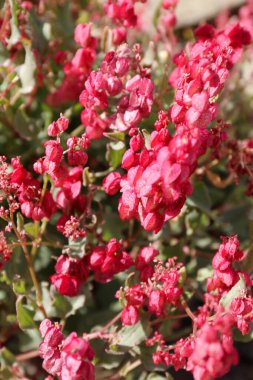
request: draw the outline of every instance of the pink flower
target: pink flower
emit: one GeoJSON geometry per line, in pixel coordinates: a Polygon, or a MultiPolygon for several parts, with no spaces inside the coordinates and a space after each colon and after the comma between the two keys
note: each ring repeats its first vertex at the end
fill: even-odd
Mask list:
{"type": "Polygon", "coordinates": [[[41,334],[44,339],[39,348],[41,357],[43,358],[43,367],[46,371],[54,376],[60,374],[61,370],[62,362],[60,348],[63,339],[63,335],[61,331],[61,327],[57,325],[53,325],[50,320],[46,319],[40,324],[40,330],[41,334]]]}
{"type": "Polygon", "coordinates": [[[193,351],[188,360],[187,369],[193,372],[194,379],[199,380],[214,379],[223,376],[229,371],[231,366],[238,363],[238,355],[233,345],[229,320],[224,317],[223,322],[219,321],[217,327],[215,324],[211,325],[207,323],[199,330],[196,338],[193,351]]]}
{"type": "Polygon", "coordinates": [[[148,308],[150,313],[155,314],[158,316],[162,315],[163,313],[166,301],[166,298],[164,292],[159,290],[154,290],[150,292],[149,299],[148,308]]]}
{"type": "Polygon", "coordinates": [[[59,143],[60,142],[58,142],[54,140],[49,140],[43,145],[45,145],[45,149],[46,157],[49,162],[51,161],[56,163],[60,163],[61,160],[63,155],[63,149],[59,143]]]}
{"type": "Polygon", "coordinates": [[[91,24],[80,24],[76,26],[74,34],[74,38],[75,42],[84,48],[90,47],[91,48],[95,49],[97,44],[97,42],[96,38],[92,37],[91,34],[91,24]]]}
{"type": "Polygon", "coordinates": [[[94,370],[94,366],[90,362],[94,356],[94,352],[89,343],[84,338],[79,338],[75,332],[72,332],[63,342],[61,355],[62,361],[61,380],[81,380],[79,379],[95,380],[94,370]]]}
{"type": "Polygon", "coordinates": [[[58,120],[51,123],[48,127],[48,135],[51,136],[56,136],[60,133],[61,133],[67,129],[69,124],[69,120],[63,116],[61,116],[58,120]]]}
{"type": "Polygon", "coordinates": [[[103,187],[106,193],[110,195],[114,195],[115,194],[119,191],[120,187],[121,174],[120,176],[120,174],[116,172],[111,172],[103,181],[103,187]]]}
{"type": "Polygon", "coordinates": [[[68,153],[68,164],[71,166],[76,166],[80,165],[81,166],[85,166],[88,160],[88,156],[87,153],[81,150],[77,150],[71,149],[68,153]]]}
{"type": "Polygon", "coordinates": [[[151,247],[145,247],[141,249],[136,259],[135,266],[136,264],[136,269],[141,270],[147,265],[152,262],[155,257],[159,254],[159,251],[156,249],[150,246],[151,247]]]}
{"type": "Polygon", "coordinates": [[[123,326],[124,325],[132,325],[136,324],[139,320],[139,315],[138,311],[135,306],[130,305],[126,307],[125,307],[122,312],[121,318],[123,326]]]}

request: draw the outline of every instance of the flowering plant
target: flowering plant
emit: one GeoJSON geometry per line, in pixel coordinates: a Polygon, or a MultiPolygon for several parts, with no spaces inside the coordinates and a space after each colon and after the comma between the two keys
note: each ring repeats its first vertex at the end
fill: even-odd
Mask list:
{"type": "Polygon", "coordinates": [[[193,29],[177,29],[176,16],[177,0],[163,0],[150,17],[149,0],[119,0],[91,1],[45,0],[35,1],[7,0],[1,2],[0,21],[0,112],[1,147],[0,168],[0,318],[0,379],[114,380],[123,379],[157,380],[179,378],[181,371],[190,372],[195,380],[212,380],[229,373],[239,361],[238,343],[253,341],[252,246],[253,143],[251,131],[252,73],[253,1],[249,0],[233,17],[225,11],[210,23],[204,23],[193,29]]]}

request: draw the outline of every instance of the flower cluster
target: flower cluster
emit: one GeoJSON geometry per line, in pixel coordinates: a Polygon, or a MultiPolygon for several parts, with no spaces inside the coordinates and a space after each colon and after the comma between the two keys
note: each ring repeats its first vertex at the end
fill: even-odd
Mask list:
{"type": "Polygon", "coordinates": [[[40,354],[43,359],[43,368],[53,376],[58,375],[60,380],[68,380],[70,379],[77,380],[81,379],[94,380],[94,367],[91,361],[94,356],[94,351],[86,340],[77,336],[75,332],[71,333],[65,340],[61,331],[61,326],[52,324],[51,320],[45,319],[40,326],[40,331],[44,341],[40,345],[40,354]]]}
{"type": "Polygon", "coordinates": [[[51,282],[55,287],[57,291],[64,295],[71,297],[75,296],[79,293],[81,285],[87,280],[89,272],[86,265],[84,260],[70,257],[64,255],[60,255],[55,266],[56,273],[51,276],[51,282]]]}
{"type": "Polygon", "coordinates": [[[122,24],[126,27],[132,27],[136,26],[138,18],[137,17],[136,12],[135,14],[134,4],[138,2],[146,3],[147,0],[120,0],[116,1],[112,0],[107,0],[104,5],[104,9],[107,15],[116,23],[122,24]]]}
{"type": "MultiPolygon", "coordinates": [[[[197,28],[183,49],[180,39],[184,32],[174,33],[176,0],[162,0],[159,5],[142,0],[127,0],[85,1],[85,10],[79,2],[13,1],[4,3],[4,10],[0,10],[0,39],[3,43],[3,57],[0,66],[0,109],[1,145],[13,135],[13,147],[6,144],[6,156],[13,158],[0,157],[0,275],[3,330],[1,326],[1,372],[6,376],[25,379],[31,366],[22,366],[22,362],[40,355],[43,360],[42,367],[48,374],[47,380],[95,380],[95,376],[105,378],[130,377],[137,378],[141,374],[151,378],[154,370],[167,372],[168,367],[191,372],[195,380],[212,380],[225,374],[239,361],[234,341],[252,339],[253,310],[251,240],[246,238],[241,248],[236,233],[244,235],[252,215],[242,221],[232,220],[251,203],[243,198],[244,188],[235,189],[235,185],[247,186],[246,195],[253,196],[253,139],[245,133],[250,121],[245,111],[239,141],[236,129],[226,123],[228,119],[236,126],[242,116],[238,114],[252,102],[237,95],[250,75],[253,0],[248,0],[232,21],[224,13],[216,21],[221,27],[205,24],[197,28]],[[13,345],[13,332],[36,328],[39,320],[42,340],[38,351],[24,353],[23,339],[17,339],[21,354],[7,352],[13,345]],[[248,49],[239,71],[237,65],[247,44],[248,49]],[[91,332],[79,337],[76,332],[82,331],[84,324],[91,332]],[[233,209],[233,200],[242,200],[242,208],[233,209]],[[218,247],[216,238],[231,231],[231,236],[223,237],[218,247]],[[89,342],[96,339],[97,358],[89,342]],[[8,313],[13,311],[16,299],[16,319],[8,313]],[[157,9],[148,23],[153,4],[157,9]],[[220,190],[228,185],[228,197],[220,190]],[[153,358],[152,369],[146,364],[153,358]],[[65,337],[60,322],[68,332],[65,337]],[[56,265],[52,274],[52,259],[56,265]],[[24,147],[28,152],[21,158],[24,147]],[[220,119],[218,103],[222,107],[220,119]],[[235,231],[240,222],[241,231],[235,231]],[[205,260],[212,265],[204,267],[205,260]]],[[[34,377],[41,378],[43,371],[36,362],[34,377]]]]}
{"type": "Polygon", "coordinates": [[[119,131],[125,131],[133,127],[137,127],[138,123],[150,114],[153,102],[153,96],[152,94],[154,86],[152,81],[145,71],[141,72],[127,80],[127,75],[134,66],[138,67],[137,64],[140,54],[138,45],[135,47],[135,51],[131,51],[126,45],[122,45],[115,52],[111,51],[107,53],[98,71],[92,71],[85,83],[85,87],[80,96],[80,103],[86,109],[82,111],[81,118],[82,122],[86,129],[87,136],[92,139],[100,139],[108,128],[119,131]],[[98,113],[99,110],[104,111],[108,108],[109,97],[112,98],[116,97],[117,102],[116,113],[108,116],[106,112],[98,113]]]}
{"type": "Polygon", "coordinates": [[[9,247],[7,243],[6,238],[3,231],[0,231],[0,269],[4,268],[3,267],[3,263],[10,260],[11,254],[12,256],[12,251],[9,247]]]}
{"type": "MultiPolygon", "coordinates": [[[[88,155],[84,150],[88,148],[90,142],[85,133],[79,138],[72,137],[68,138],[67,143],[68,150],[64,151],[60,141],[60,135],[68,129],[69,121],[66,117],[62,116],[48,126],[48,135],[57,138],[54,140],[48,140],[45,144],[45,157],[39,159],[34,163],[34,171],[40,174],[47,173],[54,182],[54,186],[58,189],[55,204],[58,209],[62,211],[62,215],[58,221],[57,226],[58,231],[62,232],[64,236],[69,237],[74,241],[79,237],[84,237],[86,233],[79,219],[73,216],[74,211],[80,214],[86,210],[87,202],[87,197],[81,193],[82,185],[82,178],[83,166],[87,165],[88,155]],[[67,156],[67,163],[64,162],[64,156],[67,156]]],[[[46,191],[44,198],[48,192],[46,191]]]]}
{"type": "Polygon", "coordinates": [[[126,271],[128,269],[133,265],[133,261],[130,255],[126,252],[124,250],[121,244],[114,237],[104,246],[95,246],[92,250],[89,256],[89,265],[90,269],[94,272],[94,276],[97,281],[102,282],[106,282],[110,281],[115,274],[126,271]]]}
{"type": "Polygon", "coordinates": [[[214,273],[212,278],[207,278],[207,292],[204,298],[204,305],[199,308],[195,313],[191,315],[195,333],[186,338],[182,338],[173,345],[168,345],[161,335],[157,332],[145,343],[149,346],[158,346],[153,356],[155,364],[165,363],[167,366],[172,364],[176,370],[184,368],[192,372],[195,380],[214,379],[223,375],[229,371],[231,366],[238,363],[238,354],[233,345],[232,329],[235,325],[245,336],[250,330],[249,324],[252,320],[253,300],[251,293],[246,290],[250,286],[249,275],[245,272],[237,271],[232,268],[232,262],[244,259],[245,255],[239,247],[239,242],[236,236],[230,236],[228,239],[224,238],[213,260],[214,273]],[[244,279],[245,288],[242,287],[238,288],[238,296],[231,300],[228,295],[234,285],[235,288],[241,281],[239,275],[244,279]]]}
{"type": "Polygon", "coordinates": [[[221,294],[227,291],[233,287],[239,280],[241,274],[247,286],[250,284],[250,280],[248,274],[239,270],[234,269],[233,266],[236,261],[241,261],[244,257],[244,253],[239,247],[239,242],[237,236],[232,236],[228,238],[223,238],[223,241],[213,259],[212,264],[214,269],[214,273],[213,277],[209,279],[207,283],[207,288],[209,292],[217,288],[221,294]]]}
{"type": "Polygon", "coordinates": [[[12,159],[12,165],[13,171],[11,172],[10,181],[13,185],[20,204],[22,213],[28,218],[31,218],[36,221],[40,220],[44,218],[50,219],[52,215],[56,212],[56,205],[51,193],[46,189],[43,193],[42,191],[40,183],[38,180],[33,178],[31,173],[26,170],[20,162],[19,158],[12,159]]]}
{"type": "Polygon", "coordinates": [[[116,294],[121,299],[124,297],[125,306],[122,315],[122,323],[125,325],[132,325],[138,322],[139,318],[140,308],[147,307],[149,313],[158,316],[165,316],[168,310],[168,305],[177,305],[178,302],[182,293],[182,288],[180,284],[180,268],[182,268],[182,263],[176,263],[176,258],[171,258],[165,263],[159,261],[150,271],[150,262],[159,253],[151,247],[146,247],[141,250],[136,261],[136,268],[142,271],[141,276],[144,280],[142,282],[131,287],[126,287],[116,294]]]}
{"type": "Polygon", "coordinates": [[[80,292],[80,287],[87,279],[90,271],[94,272],[94,277],[96,281],[104,283],[108,282],[118,273],[123,272],[130,268],[134,263],[134,262],[130,255],[123,249],[122,244],[113,237],[106,245],[96,246],[92,248],[90,254],[81,258],[83,259],[70,257],[62,254],[58,259],[55,267],[56,273],[51,276],[51,282],[60,293],[71,297],[76,295],[80,292]]]}
{"type": "Polygon", "coordinates": [[[167,220],[177,216],[185,202],[187,195],[191,194],[192,188],[190,181],[190,176],[196,168],[198,159],[207,150],[209,133],[206,127],[217,117],[218,108],[214,100],[221,90],[229,72],[240,56],[242,44],[248,44],[250,40],[250,34],[237,24],[231,26],[222,32],[217,32],[211,25],[206,25],[197,29],[196,34],[198,41],[189,47],[189,59],[184,51],[175,57],[176,68],[170,78],[170,83],[176,88],[175,103],[169,110],[169,118],[176,126],[176,133],[171,137],[166,127],[168,117],[161,111],[158,121],[155,125],[155,131],[151,134],[148,148],[144,145],[139,133],[131,138],[130,149],[126,152],[122,162],[122,167],[128,171],[127,175],[123,177],[120,185],[122,194],[119,205],[119,212],[122,220],[138,219],[146,230],[158,232],[167,220]],[[141,142],[136,144],[136,135],[141,142]]]}
{"type": "Polygon", "coordinates": [[[40,350],[40,354],[43,359],[43,367],[45,370],[53,375],[59,374],[61,370],[61,356],[59,347],[62,343],[63,335],[61,331],[61,327],[57,325],[53,325],[50,320],[46,319],[40,324],[40,332],[43,338],[43,342],[41,343],[39,348],[40,350]]]}
{"type": "Polygon", "coordinates": [[[187,366],[187,370],[192,372],[195,380],[214,379],[225,375],[230,369],[232,365],[236,365],[238,362],[238,354],[233,345],[231,326],[229,318],[223,317],[216,317],[214,323],[211,324],[207,323],[200,328],[195,339],[192,352],[188,358],[187,366]]]}

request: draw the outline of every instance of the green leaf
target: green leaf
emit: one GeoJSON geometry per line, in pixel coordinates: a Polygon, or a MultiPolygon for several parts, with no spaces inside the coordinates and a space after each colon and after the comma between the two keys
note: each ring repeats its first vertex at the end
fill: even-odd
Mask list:
{"type": "Polygon", "coordinates": [[[144,368],[148,371],[165,371],[167,367],[165,366],[167,365],[163,364],[155,365],[153,360],[152,356],[156,351],[156,346],[150,346],[142,345],[140,348],[140,357],[142,361],[144,368]]]}
{"type": "Polygon", "coordinates": [[[22,295],[26,294],[26,291],[25,282],[19,275],[15,275],[13,281],[13,291],[18,295],[22,295]]]}
{"type": "Polygon", "coordinates": [[[16,305],[17,318],[20,328],[23,330],[36,328],[37,327],[36,324],[34,320],[34,316],[35,312],[34,311],[29,305],[23,304],[23,302],[25,299],[25,297],[21,296],[19,296],[17,300],[16,305]]]}
{"type": "MultiPolygon", "coordinates": [[[[111,370],[115,368],[119,368],[120,365],[123,359],[123,356],[121,355],[108,354],[104,349],[104,346],[100,356],[99,357],[100,360],[98,365],[107,370],[111,370]]],[[[96,351],[97,353],[97,350],[96,351]]]]}
{"type": "Polygon", "coordinates": [[[67,318],[72,315],[75,315],[77,310],[81,309],[85,304],[86,297],[84,296],[86,295],[79,295],[75,297],[68,297],[68,302],[69,302],[71,306],[71,310],[66,314],[65,318],[67,318]]]}
{"type": "Polygon", "coordinates": [[[198,270],[196,279],[198,282],[202,282],[207,280],[207,278],[212,277],[213,274],[213,270],[212,266],[206,266],[208,267],[201,268],[198,270]]]}
{"type": "Polygon", "coordinates": [[[24,228],[24,219],[21,213],[19,211],[17,214],[17,228],[20,233],[24,228]]]}
{"type": "Polygon", "coordinates": [[[248,334],[244,335],[237,329],[235,329],[233,335],[233,339],[238,342],[245,343],[247,343],[253,340],[253,327],[251,323],[251,330],[248,334]]]}
{"type": "Polygon", "coordinates": [[[246,286],[243,277],[239,275],[240,276],[240,280],[236,283],[228,293],[221,298],[220,303],[224,308],[226,310],[228,310],[233,299],[237,297],[241,297],[242,295],[242,291],[246,289],[246,286]]]}
{"type": "Polygon", "coordinates": [[[15,113],[13,122],[13,126],[14,128],[18,133],[20,135],[25,139],[27,140],[31,140],[36,138],[36,129],[32,120],[28,117],[23,109],[17,109],[15,113]]]}
{"type": "Polygon", "coordinates": [[[194,186],[194,191],[191,196],[189,196],[187,200],[187,204],[190,206],[195,207],[205,212],[210,212],[211,206],[211,199],[209,195],[207,187],[201,182],[196,182],[194,186]]]}
{"type": "Polygon", "coordinates": [[[13,380],[13,372],[12,372],[10,367],[14,364],[16,360],[15,357],[7,348],[4,347],[0,349],[0,379],[3,380],[13,380]]]}
{"type": "Polygon", "coordinates": [[[36,272],[48,267],[49,264],[52,263],[52,252],[49,247],[45,246],[40,246],[38,249],[36,256],[36,259],[34,263],[34,268],[36,272]]]}
{"type": "Polygon", "coordinates": [[[110,139],[114,141],[120,141],[124,142],[125,140],[125,133],[116,131],[117,132],[106,132],[105,131],[104,136],[109,138],[110,139]]]}
{"type": "Polygon", "coordinates": [[[167,373],[163,376],[159,374],[155,373],[150,373],[147,378],[147,380],[173,380],[173,377],[169,374],[167,373]]]}
{"type": "Polygon", "coordinates": [[[0,349],[0,357],[1,369],[12,365],[16,360],[14,355],[5,347],[4,347],[0,349]]]}
{"type": "Polygon", "coordinates": [[[146,129],[142,129],[142,133],[144,137],[145,145],[146,148],[149,149],[150,149],[150,134],[146,129]]]}
{"type": "Polygon", "coordinates": [[[24,226],[25,231],[30,237],[35,238],[37,236],[37,232],[36,228],[35,223],[26,223],[24,226]]]}
{"type": "Polygon", "coordinates": [[[56,293],[55,296],[53,303],[54,308],[55,307],[57,311],[57,315],[62,319],[64,319],[67,314],[72,310],[72,307],[70,303],[66,297],[62,296],[58,293],[56,293]]]}
{"type": "Polygon", "coordinates": [[[11,281],[12,282],[8,276],[6,271],[2,270],[0,272],[0,283],[4,283],[8,285],[11,285],[11,281]]]}
{"type": "Polygon", "coordinates": [[[139,345],[142,342],[147,338],[151,331],[151,328],[140,321],[138,323],[132,326],[125,326],[118,332],[117,336],[113,339],[111,348],[116,351],[127,352],[132,348],[139,345]]]}
{"type": "Polygon", "coordinates": [[[45,37],[45,33],[43,33],[43,30],[45,26],[46,22],[40,18],[38,16],[34,10],[33,8],[29,13],[29,25],[31,28],[31,30],[32,46],[42,54],[46,54],[46,53],[48,49],[48,42],[46,38],[45,37]]]}
{"type": "Polygon", "coordinates": [[[21,352],[25,352],[30,351],[37,350],[41,341],[41,335],[39,330],[37,329],[29,329],[31,330],[27,330],[19,335],[19,347],[21,352]]]}
{"type": "Polygon", "coordinates": [[[121,164],[122,160],[122,158],[126,150],[125,144],[121,141],[117,141],[119,142],[112,142],[107,145],[107,149],[106,158],[112,168],[115,169],[121,164]]]}
{"type": "Polygon", "coordinates": [[[25,51],[25,60],[23,64],[19,66],[18,66],[16,70],[20,79],[22,87],[22,93],[24,94],[28,94],[32,93],[35,87],[36,83],[35,77],[36,65],[34,54],[31,47],[31,43],[29,40],[23,39],[23,44],[25,51]]]}
{"type": "Polygon", "coordinates": [[[73,241],[74,240],[69,239],[68,250],[70,247],[71,252],[71,256],[72,254],[75,258],[76,257],[82,258],[85,254],[86,237],[82,238],[79,238],[73,241]]]}

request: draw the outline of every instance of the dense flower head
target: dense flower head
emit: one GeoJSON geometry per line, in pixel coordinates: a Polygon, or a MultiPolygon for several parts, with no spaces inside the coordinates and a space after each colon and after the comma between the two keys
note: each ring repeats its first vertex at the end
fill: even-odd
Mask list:
{"type": "Polygon", "coordinates": [[[51,123],[48,127],[48,135],[51,136],[56,136],[60,133],[64,132],[68,127],[69,124],[69,120],[65,117],[62,115],[57,120],[57,121],[51,123]]]}
{"type": "Polygon", "coordinates": [[[103,181],[103,187],[106,193],[110,195],[113,195],[118,192],[120,188],[120,184],[121,176],[120,174],[116,172],[111,172],[103,181]]]}

